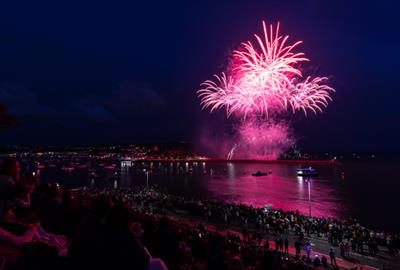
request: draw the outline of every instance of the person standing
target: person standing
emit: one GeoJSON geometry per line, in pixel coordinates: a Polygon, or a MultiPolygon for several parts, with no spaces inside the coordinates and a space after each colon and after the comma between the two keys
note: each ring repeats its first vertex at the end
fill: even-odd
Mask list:
{"type": "Polygon", "coordinates": [[[262,238],[262,236],[259,230],[256,234],[256,238],[257,240],[258,246],[261,246],[262,238]]]}
{"type": "Polygon", "coordinates": [[[343,257],[344,259],[345,255],[345,251],[344,244],[343,242],[340,242],[339,246],[340,250],[340,254],[342,258],[343,257]]]}
{"type": "Polygon", "coordinates": [[[344,253],[346,257],[349,257],[350,255],[350,246],[348,242],[346,241],[344,244],[344,251],[345,251],[344,253]]]}
{"type": "Polygon", "coordinates": [[[358,248],[358,252],[361,254],[365,253],[363,252],[363,248],[364,242],[363,244],[363,239],[360,237],[358,240],[358,244],[357,242],[358,248]]]}
{"type": "Polygon", "coordinates": [[[322,267],[327,268],[328,267],[327,258],[323,255],[321,259],[321,261],[322,267]]]}
{"type": "Polygon", "coordinates": [[[352,238],[351,241],[351,249],[353,253],[355,253],[357,249],[357,243],[355,238],[352,238]]]}
{"type": "Polygon", "coordinates": [[[264,251],[269,249],[270,248],[269,239],[267,239],[269,238],[265,239],[264,247],[264,251]]]}
{"type": "Polygon", "coordinates": [[[286,236],[284,243],[285,250],[283,251],[287,254],[289,254],[289,248],[288,250],[289,245],[289,241],[287,237],[286,236]]]}
{"type": "Polygon", "coordinates": [[[309,242],[307,242],[305,247],[308,260],[309,259],[310,259],[311,252],[312,250],[311,243],[309,242]]]}
{"type": "Polygon", "coordinates": [[[228,228],[228,216],[225,210],[224,215],[224,223],[226,228],[228,228]]]}
{"type": "Polygon", "coordinates": [[[283,240],[281,236],[279,239],[279,249],[282,253],[284,251],[283,248],[283,240]]]}
{"type": "Polygon", "coordinates": [[[301,255],[301,243],[298,239],[295,243],[296,257],[300,257],[301,255]]]}
{"type": "Polygon", "coordinates": [[[333,248],[330,248],[329,257],[330,255],[331,265],[336,266],[337,266],[335,255],[334,250],[333,252],[333,248]]]}
{"type": "Polygon", "coordinates": [[[247,241],[248,239],[248,232],[246,227],[243,227],[242,231],[243,237],[243,241],[247,241]]]}

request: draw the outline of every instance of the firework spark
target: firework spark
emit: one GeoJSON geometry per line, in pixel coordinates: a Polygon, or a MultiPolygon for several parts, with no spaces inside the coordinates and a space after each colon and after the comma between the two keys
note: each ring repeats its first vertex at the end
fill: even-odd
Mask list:
{"type": "Polygon", "coordinates": [[[279,36],[279,22],[275,30],[271,24],[269,30],[263,21],[264,38],[255,35],[257,42],[255,47],[249,40],[233,53],[233,67],[228,75],[223,72],[221,76],[215,75],[216,81],[208,80],[201,84],[202,88],[197,92],[203,108],[209,108],[211,112],[225,107],[228,117],[233,114],[246,117],[249,113],[268,116],[269,112],[302,111],[306,114],[308,110],[315,113],[328,105],[330,94],[335,90],[326,84],[327,77],[319,77],[302,79],[303,74],[298,66],[301,62],[309,61],[302,52],[295,53],[294,49],[303,42],[299,41],[287,46],[289,36],[279,36]]]}
{"type": "Polygon", "coordinates": [[[278,121],[271,118],[266,121],[262,121],[256,118],[254,118],[240,123],[238,127],[239,142],[240,148],[236,150],[238,156],[256,159],[277,159],[280,155],[291,147],[295,142],[295,140],[290,127],[285,121],[278,121]]]}
{"type": "Polygon", "coordinates": [[[300,65],[310,60],[301,52],[294,52],[302,41],[289,44],[289,37],[279,35],[279,23],[274,27],[263,22],[263,36],[255,35],[256,42],[254,44],[249,41],[242,44],[238,49],[234,51],[232,60],[227,71],[215,76],[214,80],[207,80],[201,84],[201,89],[197,91],[203,109],[207,108],[212,112],[218,110],[225,109],[228,117],[233,116],[240,121],[236,126],[236,135],[233,146],[228,154],[228,159],[232,159],[234,155],[241,157],[275,159],[294,144],[295,140],[289,123],[278,119],[288,112],[295,113],[299,111],[306,115],[310,112],[317,113],[322,111],[332,99],[330,95],[335,91],[327,83],[328,77],[314,77],[308,76],[304,77],[300,65]]]}

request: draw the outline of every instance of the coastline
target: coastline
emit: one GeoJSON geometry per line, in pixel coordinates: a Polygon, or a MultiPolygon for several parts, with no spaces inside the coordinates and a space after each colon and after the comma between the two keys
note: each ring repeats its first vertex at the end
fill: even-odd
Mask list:
{"type": "MultiPolygon", "coordinates": [[[[196,162],[219,163],[255,163],[278,164],[300,164],[319,165],[323,165],[338,166],[343,164],[342,162],[331,160],[304,160],[306,159],[298,160],[276,160],[254,159],[235,159],[227,160],[229,159],[209,158],[205,158],[203,159],[140,159],[132,160],[132,162],[190,162],[196,162]]],[[[120,159],[123,160],[125,159],[120,159]]]]}

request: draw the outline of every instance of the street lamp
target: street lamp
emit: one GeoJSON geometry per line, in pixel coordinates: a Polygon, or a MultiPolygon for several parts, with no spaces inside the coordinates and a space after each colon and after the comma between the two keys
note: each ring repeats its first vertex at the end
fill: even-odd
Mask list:
{"type": "Polygon", "coordinates": [[[149,171],[145,169],[142,170],[145,172],[146,176],[146,185],[148,189],[149,186],[149,171]]]}

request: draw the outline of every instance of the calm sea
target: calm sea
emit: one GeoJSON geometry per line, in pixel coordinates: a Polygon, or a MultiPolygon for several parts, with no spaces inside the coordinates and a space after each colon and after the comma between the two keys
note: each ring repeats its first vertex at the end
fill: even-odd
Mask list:
{"type": "Polygon", "coordinates": [[[89,179],[87,170],[77,169],[70,173],[64,172],[57,168],[45,168],[40,171],[41,181],[56,181],[68,187],[92,186],[101,187],[128,187],[134,185],[147,185],[147,175],[144,170],[150,171],[148,178],[149,184],[154,184],[164,187],[173,193],[198,197],[210,197],[237,202],[241,202],[263,207],[266,203],[275,208],[298,210],[306,215],[310,212],[315,216],[343,218],[351,217],[359,219],[361,223],[374,228],[379,228],[399,232],[400,222],[398,215],[400,211],[400,168],[397,161],[354,161],[345,162],[340,165],[313,165],[319,173],[319,177],[308,179],[297,177],[296,170],[302,165],[286,164],[244,163],[168,163],[136,163],[130,167],[124,167],[117,164],[117,169],[105,169],[95,164],[90,165],[100,177],[95,179],[89,179]],[[266,176],[254,177],[252,173],[259,170],[272,173],[266,176]]]}

